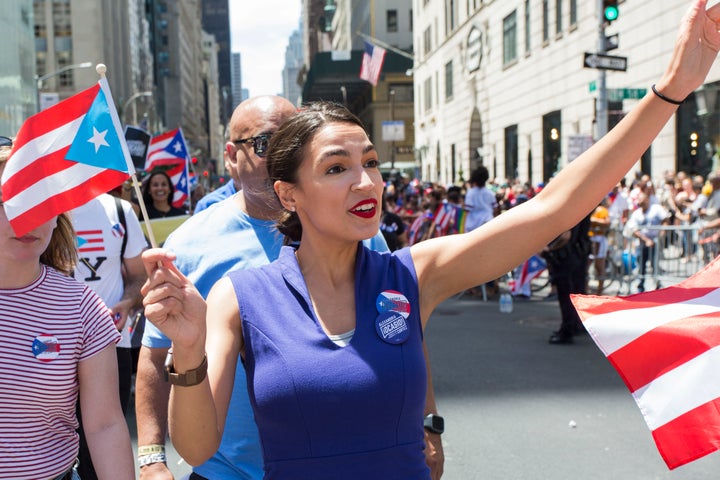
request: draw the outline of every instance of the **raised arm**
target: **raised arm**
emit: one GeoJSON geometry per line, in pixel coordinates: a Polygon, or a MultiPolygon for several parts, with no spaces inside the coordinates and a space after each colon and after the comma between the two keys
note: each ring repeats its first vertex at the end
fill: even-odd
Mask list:
{"type": "MultiPolygon", "coordinates": [[[[544,246],[561,232],[569,229],[592,210],[602,198],[632,167],[677,109],[677,105],[663,99],[651,91],[619,124],[582,155],[566,166],[536,197],[510,210],[470,233],[430,240],[413,246],[412,253],[422,294],[421,314],[425,323],[436,305],[455,293],[501,276],[544,246]]],[[[657,91],[667,98],[681,100],[701,85],[717,55],[720,44],[719,26],[720,5],[707,9],[707,0],[695,0],[683,19],[670,64],[656,84],[657,91]]]]}

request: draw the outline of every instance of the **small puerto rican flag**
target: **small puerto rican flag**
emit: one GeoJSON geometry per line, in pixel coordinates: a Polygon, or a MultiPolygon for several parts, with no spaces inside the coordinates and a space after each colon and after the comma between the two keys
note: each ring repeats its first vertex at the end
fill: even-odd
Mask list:
{"type": "Polygon", "coordinates": [[[102,230],[86,230],[77,232],[77,239],[78,251],[81,253],[100,252],[105,250],[103,239],[102,230]]]}
{"type": "Polygon", "coordinates": [[[51,361],[58,357],[60,352],[60,344],[58,340],[54,335],[48,334],[41,334],[35,338],[32,344],[32,354],[39,360],[45,362],[51,361]]]}

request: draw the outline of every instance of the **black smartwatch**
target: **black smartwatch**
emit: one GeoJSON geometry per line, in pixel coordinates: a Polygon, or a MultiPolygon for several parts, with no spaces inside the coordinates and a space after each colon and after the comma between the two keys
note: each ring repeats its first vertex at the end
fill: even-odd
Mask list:
{"type": "Polygon", "coordinates": [[[430,413],[424,419],[424,428],[432,433],[439,434],[444,434],[444,418],[439,415],[430,413]]]}

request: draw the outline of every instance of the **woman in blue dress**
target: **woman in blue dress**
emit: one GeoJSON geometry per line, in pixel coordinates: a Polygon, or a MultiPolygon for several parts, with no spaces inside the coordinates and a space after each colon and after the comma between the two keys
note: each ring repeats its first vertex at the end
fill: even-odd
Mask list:
{"type": "Polygon", "coordinates": [[[272,137],[266,164],[273,189],[284,210],[278,222],[280,232],[297,243],[284,247],[279,259],[266,267],[228,274],[214,286],[205,304],[190,282],[172,266],[173,254],[156,248],[143,254],[150,279],[144,288],[146,316],[173,340],[173,357],[167,366],[172,388],[170,404],[170,430],[174,446],[190,464],[199,464],[215,453],[221,438],[238,355],[242,357],[248,373],[248,388],[262,443],[266,479],[356,479],[379,478],[410,479],[431,478],[423,454],[423,411],[426,375],[422,351],[422,334],[434,308],[450,296],[506,273],[583,218],[632,167],[676,110],[679,102],[701,85],[720,49],[720,6],[707,9],[707,0],[695,0],[682,25],[671,64],[647,96],[610,133],[566,167],[537,196],[468,233],[432,239],[392,253],[378,254],[363,248],[360,242],[378,233],[383,189],[378,154],[360,122],[342,106],[323,103],[308,106],[289,119],[272,137]]]}

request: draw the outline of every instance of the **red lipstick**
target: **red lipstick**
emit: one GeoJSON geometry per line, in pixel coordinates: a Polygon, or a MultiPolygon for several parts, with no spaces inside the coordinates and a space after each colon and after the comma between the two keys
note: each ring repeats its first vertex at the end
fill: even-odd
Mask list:
{"type": "Polygon", "coordinates": [[[370,218],[374,217],[377,209],[378,200],[372,199],[368,199],[360,202],[350,209],[350,212],[362,218],[370,218]]]}

